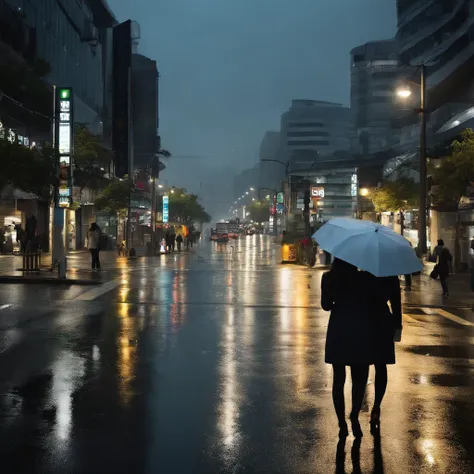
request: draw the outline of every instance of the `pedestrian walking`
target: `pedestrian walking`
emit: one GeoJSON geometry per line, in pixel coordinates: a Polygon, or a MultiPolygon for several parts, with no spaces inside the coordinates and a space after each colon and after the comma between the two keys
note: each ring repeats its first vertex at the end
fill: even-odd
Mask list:
{"type": "Polygon", "coordinates": [[[171,251],[175,252],[176,240],[176,234],[174,233],[173,232],[170,236],[170,245],[171,251]]]}
{"type": "Polygon", "coordinates": [[[321,289],[321,304],[323,309],[331,312],[327,333],[325,353],[325,362],[333,365],[333,383],[332,392],[333,402],[339,425],[339,438],[345,438],[348,434],[348,429],[345,417],[345,409],[344,388],[346,377],[346,366],[350,366],[352,381],[352,409],[350,415],[353,435],[360,439],[363,435],[359,421],[359,417],[368,378],[369,368],[373,358],[369,301],[371,297],[370,288],[364,284],[366,273],[358,271],[357,267],[335,257],[330,271],[325,273],[322,278],[321,289]]]}
{"type": "Polygon", "coordinates": [[[380,429],[381,404],[385,394],[388,382],[388,376],[387,365],[395,364],[395,342],[401,341],[402,325],[402,311],[400,281],[397,276],[387,277],[376,277],[367,273],[366,283],[370,289],[372,296],[370,300],[370,316],[372,326],[370,332],[372,336],[373,364],[375,368],[375,391],[374,404],[371,413],[370,422],[371,432],[374,436],[380,429]]]}
{"type": "Polygon", "coordinates": [[[177,234],[179,235],[176,238],[176,240],[178,252],[181,252],[182,242],[183,244],[183,238],[181,234],[177,234]]]}
{"type": "Polygon", "coordinates": [[[168,230],[165,235],[166,248],[166,252],[169,252],[171,249],[171,236],[168,230]]]}
{"type": "Polygon", "coordinates": [[[100,229],[95,222],[91,224],[88,234],[88,247],[90,251],[91,255],[91,262],[93,270],[100,270],[101,268],[99,255],[100,253],[100,233],[101,235],[100,229]]]}
{"type": "Polygon", "coordinates": [[[5,232],[4,228],[0,228],[0,254],[2,254],[3,256],[4,250],[5,236],[5,232]]]}
{"type": "Polygon", "coordinates": [[[410,274],[406,274],[405,276],[404,274],[405,287],[405,291],[411,291],[412,287],[412,275],[410,274]]]}
{"type": "Polygon", "coordinates": [[[441,284],[443,293],[443,297],[449,297],[449,289],[447,284],[447,280],[449,276],[451,270],[453,258],[448,248],[446,248],[443,240],[439,238],[437,247],[434,248],[434,254],[437,259],[437,263],[435,267],[434,271],[439,277],[441,284]]]}
{"type": "Polygon", "coordinates": [[[470,262],[470,272],[471,280],[470,284],[471,288],[471,291],[474,291],[474,237],[473,237],[470,244],[469,258],[470,262]]]}

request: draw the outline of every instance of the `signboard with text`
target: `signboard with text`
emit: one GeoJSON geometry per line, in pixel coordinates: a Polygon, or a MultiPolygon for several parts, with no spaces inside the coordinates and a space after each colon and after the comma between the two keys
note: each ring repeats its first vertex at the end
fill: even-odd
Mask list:
{"type": "Polygon", "coordinates": [[[164,197],[163,195],[163,223],[168,223],[169,221],[169,196],[165,195],[164,197]]]}
{"type": "Polygon", "coordinates": [[[58,154],[59,159],[58,180],[58,189],[56,197],[56,205],[60,207],[66,208],[70,207],[72,203],[73,175],[72,155],[73,151],[73,129],[74,125],[73,116],[73,90],[69,87],[56,87],[55,92],[55,148],[58,154]]]}
{"type": "Polygon", "coordinates": [[[318,187],[315,186],[311,187],[311,198],[314,199],[323,199],[325,195],[324,187],[318,187]]]}

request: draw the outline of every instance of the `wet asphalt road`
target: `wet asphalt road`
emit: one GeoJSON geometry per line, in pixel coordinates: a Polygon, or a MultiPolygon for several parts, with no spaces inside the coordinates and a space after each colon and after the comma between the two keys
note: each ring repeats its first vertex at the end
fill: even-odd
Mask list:
{"type": "Polygon", "coordinates": [[[68,288],[37,285],[3,285],[0,290],[0,472],[7,474],[33,473],[136,474],[284,473],[289,474],[345,472],[382,473],[474,473],[474,317],[467,301],[455,300],[443,304],[432,283],[424,279],[406,299],[403,343],[398,346],[398,364],[389,369],[389,386],[382,410],[382,439],[374,441],[367,429],[374,387],[369,383],[361,420],[366,435],[359,446],[349,437],[345,446],[337,446],[337,425],[331,402],[331,369],[322,362],[328,315],[319,308],[319,284],[322,271],[278,265],[277,249],[266,236],[253,236],[224,247],[203,243],[190,254],[112,264],[101,275],[105,286],[68,288]]]}

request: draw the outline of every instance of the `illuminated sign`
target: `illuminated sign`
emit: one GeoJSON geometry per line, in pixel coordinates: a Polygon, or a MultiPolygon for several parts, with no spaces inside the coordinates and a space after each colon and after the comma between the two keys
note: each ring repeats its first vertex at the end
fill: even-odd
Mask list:
{"type": "Polygon", "coordinates": [[[353,174],[351,178],[351,196],[353,197],[357,196],[358,192],[358,182],[357,175],[355,174],[353,174]]]}
{"type": "Polygon", "coordinates": [[[277,204],[283,204],[284,202],[284,196],[283,192],[278,192],[277,195],[277,204]]]}
{"type": "Polygon", "coordinates": [[[165,195],[164,197],[163,195],[163,223],[168,223],[169,221],[169,196],[165,195]]]}
{"type": "Polygon", "coordinates": [[[311,187],[311,197],[314,199],[321,199],[325,197],[325,194],[324,187],[311,187]]]}
{"type": "Polygon", "coordinates": [[[73,127],[73,94],[71,88],[56,88],[56,93],[55,102],[56,106],[55,115],[56,119],[55,124],[55,147],[59,155],[58,183],[57,204],[60,207],[69,207],[72,203],[73,176],[72,161],[73,127]]]}

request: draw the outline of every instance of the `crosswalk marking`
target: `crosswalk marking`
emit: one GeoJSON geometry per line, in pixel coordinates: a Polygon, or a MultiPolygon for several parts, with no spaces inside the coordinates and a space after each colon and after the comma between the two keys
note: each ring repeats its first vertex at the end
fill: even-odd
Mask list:
{"type": "Polygon", "coordinates": [[[434,308],[433,310],[438,314],[452,321],[462,325],[465,326],[469,326],[474,327],[474,323],[471,322],[457,316],[451,313],[440,308],[434,308]]]}
{"type": "Polygon", "coordinates": [[[77,296],[74,300],[88,301],[92,301],[98,298],[104,294],[116,288],[122,284],[122,280],[112,280],[82,294],[77,296]]]}
{"type": "Polygon", "coordinates": [[[418,322],[414,316],[416,315],[406,314],[404,313],[403,315],[405,319],[409,321],[410,322],[416,323],[418,322]]]}
{"type": "Polygon", "coordinates": [[[5,305],[0,305],[0,310],[6,309],[12,306],[10,305],[12,304],[3,304],[5,305]]]}

